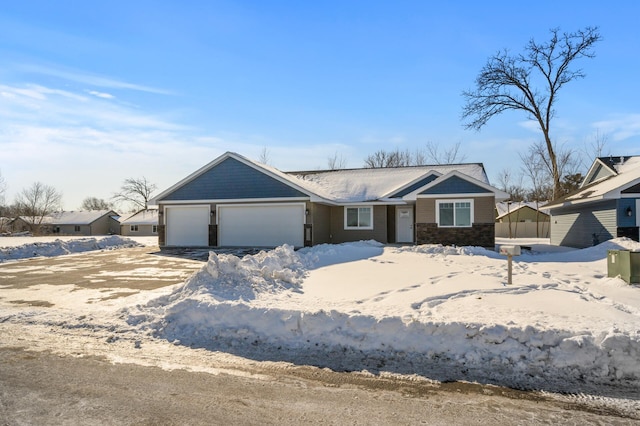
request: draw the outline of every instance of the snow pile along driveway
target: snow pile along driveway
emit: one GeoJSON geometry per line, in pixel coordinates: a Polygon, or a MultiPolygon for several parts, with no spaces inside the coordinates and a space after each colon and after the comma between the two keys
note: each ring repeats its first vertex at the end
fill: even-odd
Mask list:
{"type": "Polygon", "coordinates": [[[567,391],[605,385],[636,388],[640,385],[640,288],[606,276],[606,250],[623,247],[640,250],[639,244],[622,238],[591,249],[549,254],[541,253],[522,254],[514,264],[514,285],[505,286],[506,260],[494,252],[474,247],[453,248],[433,245],[402,248],[385,247],[375,242],[326,245],[295,251],[288,246],[242,258],[212,253],[206,265],[170,294],[128,310],[129,323],[177,344],[233,353],[255,359],[310,364],[335,369],[422,375],[439,380],[473,380],[517,387],[567,391]]]}
{"type": "MultiPolygon", "coordinates": [[[[0,262],[8,260],[14,260],[41,256],[44,257],[50,257],[97,250],[106,250],[140,246],[142,245],[130,239],[114,235],[100,238],[77,238],[66,240],[56,239],[55,241],[43,242],[38,241],[11,247],[0,247],[0,262]]],[[[3,237],[10,239],[13,237],[3,237]]]]}

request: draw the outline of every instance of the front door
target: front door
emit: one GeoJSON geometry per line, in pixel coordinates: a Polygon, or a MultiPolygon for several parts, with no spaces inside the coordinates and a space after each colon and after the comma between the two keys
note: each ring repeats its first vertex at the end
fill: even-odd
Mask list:
{"type": "Polygon", "coordinates": [[[413,229],[414,225],[413,212],[413,206],[403,207],[396,207],[396,242],[401,243],[414,243],[414,234],[413,229]]]}

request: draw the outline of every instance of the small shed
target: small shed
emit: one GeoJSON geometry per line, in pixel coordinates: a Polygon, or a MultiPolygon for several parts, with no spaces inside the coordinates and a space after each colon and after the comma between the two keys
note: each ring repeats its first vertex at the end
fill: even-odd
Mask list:
{"type": "Polygon", "coordinates": [[[550,217],[548,209],[544,208],[545,202],[501,202],[496,204],[496,237],[507,238],[549,238],[550,232],[550,217]]]}

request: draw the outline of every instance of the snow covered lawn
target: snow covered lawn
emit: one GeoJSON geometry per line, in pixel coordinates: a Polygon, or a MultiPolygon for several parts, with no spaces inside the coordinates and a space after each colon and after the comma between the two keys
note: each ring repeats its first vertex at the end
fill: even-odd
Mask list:
{"type": "MultiPolygon", "coordinates": [[[[218,351],[252,359],[313,365],[341,370],[422,376],[438,380],[469,380],[523,388],[573,392],[602,392],[602,388],[619,390],[636,399],[640,379],[640,288],[607,276],[607,249],[624,248],[640,251],[640,244],[627,239],[617,239],[586,250],[573,250],[549,246],[542,241],[526,241],[534,249],[514,259],[513,285],[506,285],[506,258],[495,252],[476,247],[408,246],[404,247],[386,246],[371,241],[338,245],[323,245],[294,251],[288,246],[242,258],[232,255],[211,253],[208,261],[184,283],[103,301],[99,307],[89,290],[73,287],[77,307],[50,299],[51,306],[17,306],[0,302],[0,323],[66,327],[69,333],[86,327],[92,337],[113,342],[113,331],[135,343],[135,351],[162,347],[162,342],[200,354],[218,351]]],[[[50,297],[65,298],[64,292],[56,291],[50,297]]],[[[109,355],[118,359],[115,345],[109,355]]],[[[118,236],[122,244],[130,244],[130,240],[118,236]]],[[[136,359],[130,353],[121,359],[136,359]]],[[[95,345],[83,344],[84,351],[95,345]]]]}
{"type": "Polygon", "coordinates": [[[231,255],[212,255],[202,270],[167,295],[128,310],[130,323],[150,330],[154,335],[182,345],[233,353],[254,359],[312,364],[337,369],[423,375],[440,380],[474,380],[520,387],[574,392],[578,384],[640,387],[640,289],[617,278],[607,278],[606,250],[620,247],[639,249],[638,243],[621,239],[584,250],[525,253],[514,261],[514,285],[506,285],[506,259],[495,252],[473,247],[454,248],[438,246],[386,247],[374,242],[316,246],[295,252],[288,246],[241,259],[231,255]]]}

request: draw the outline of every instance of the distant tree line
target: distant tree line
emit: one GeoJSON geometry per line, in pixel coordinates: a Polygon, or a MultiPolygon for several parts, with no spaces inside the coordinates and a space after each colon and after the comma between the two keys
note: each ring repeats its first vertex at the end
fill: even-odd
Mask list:
{"type": "MultiPolygon", "coordinates": [[[[18,217],[24,217],[31,228],[31,232],[38,233],[45,218],[53,213],[62,209],[62,193],[55,188],[42,182],[35,182],[18,192],[12,204],[6,204],[5,199],[7,187],[6,181],[0,172],[0,217],[5,219],[0,221],[0,232],[5,232],[3,228],[7,223],[6,219],[12,219],[18,217]]],[[[147,208],[157,186],[146,178],[126,178],[119,191],[114,193],[110,200],[93,197],[84,198],[79,210],[91,211],[96,210],[115,210],[119,206],[130,211],[135,211],[147,208]]]]}

